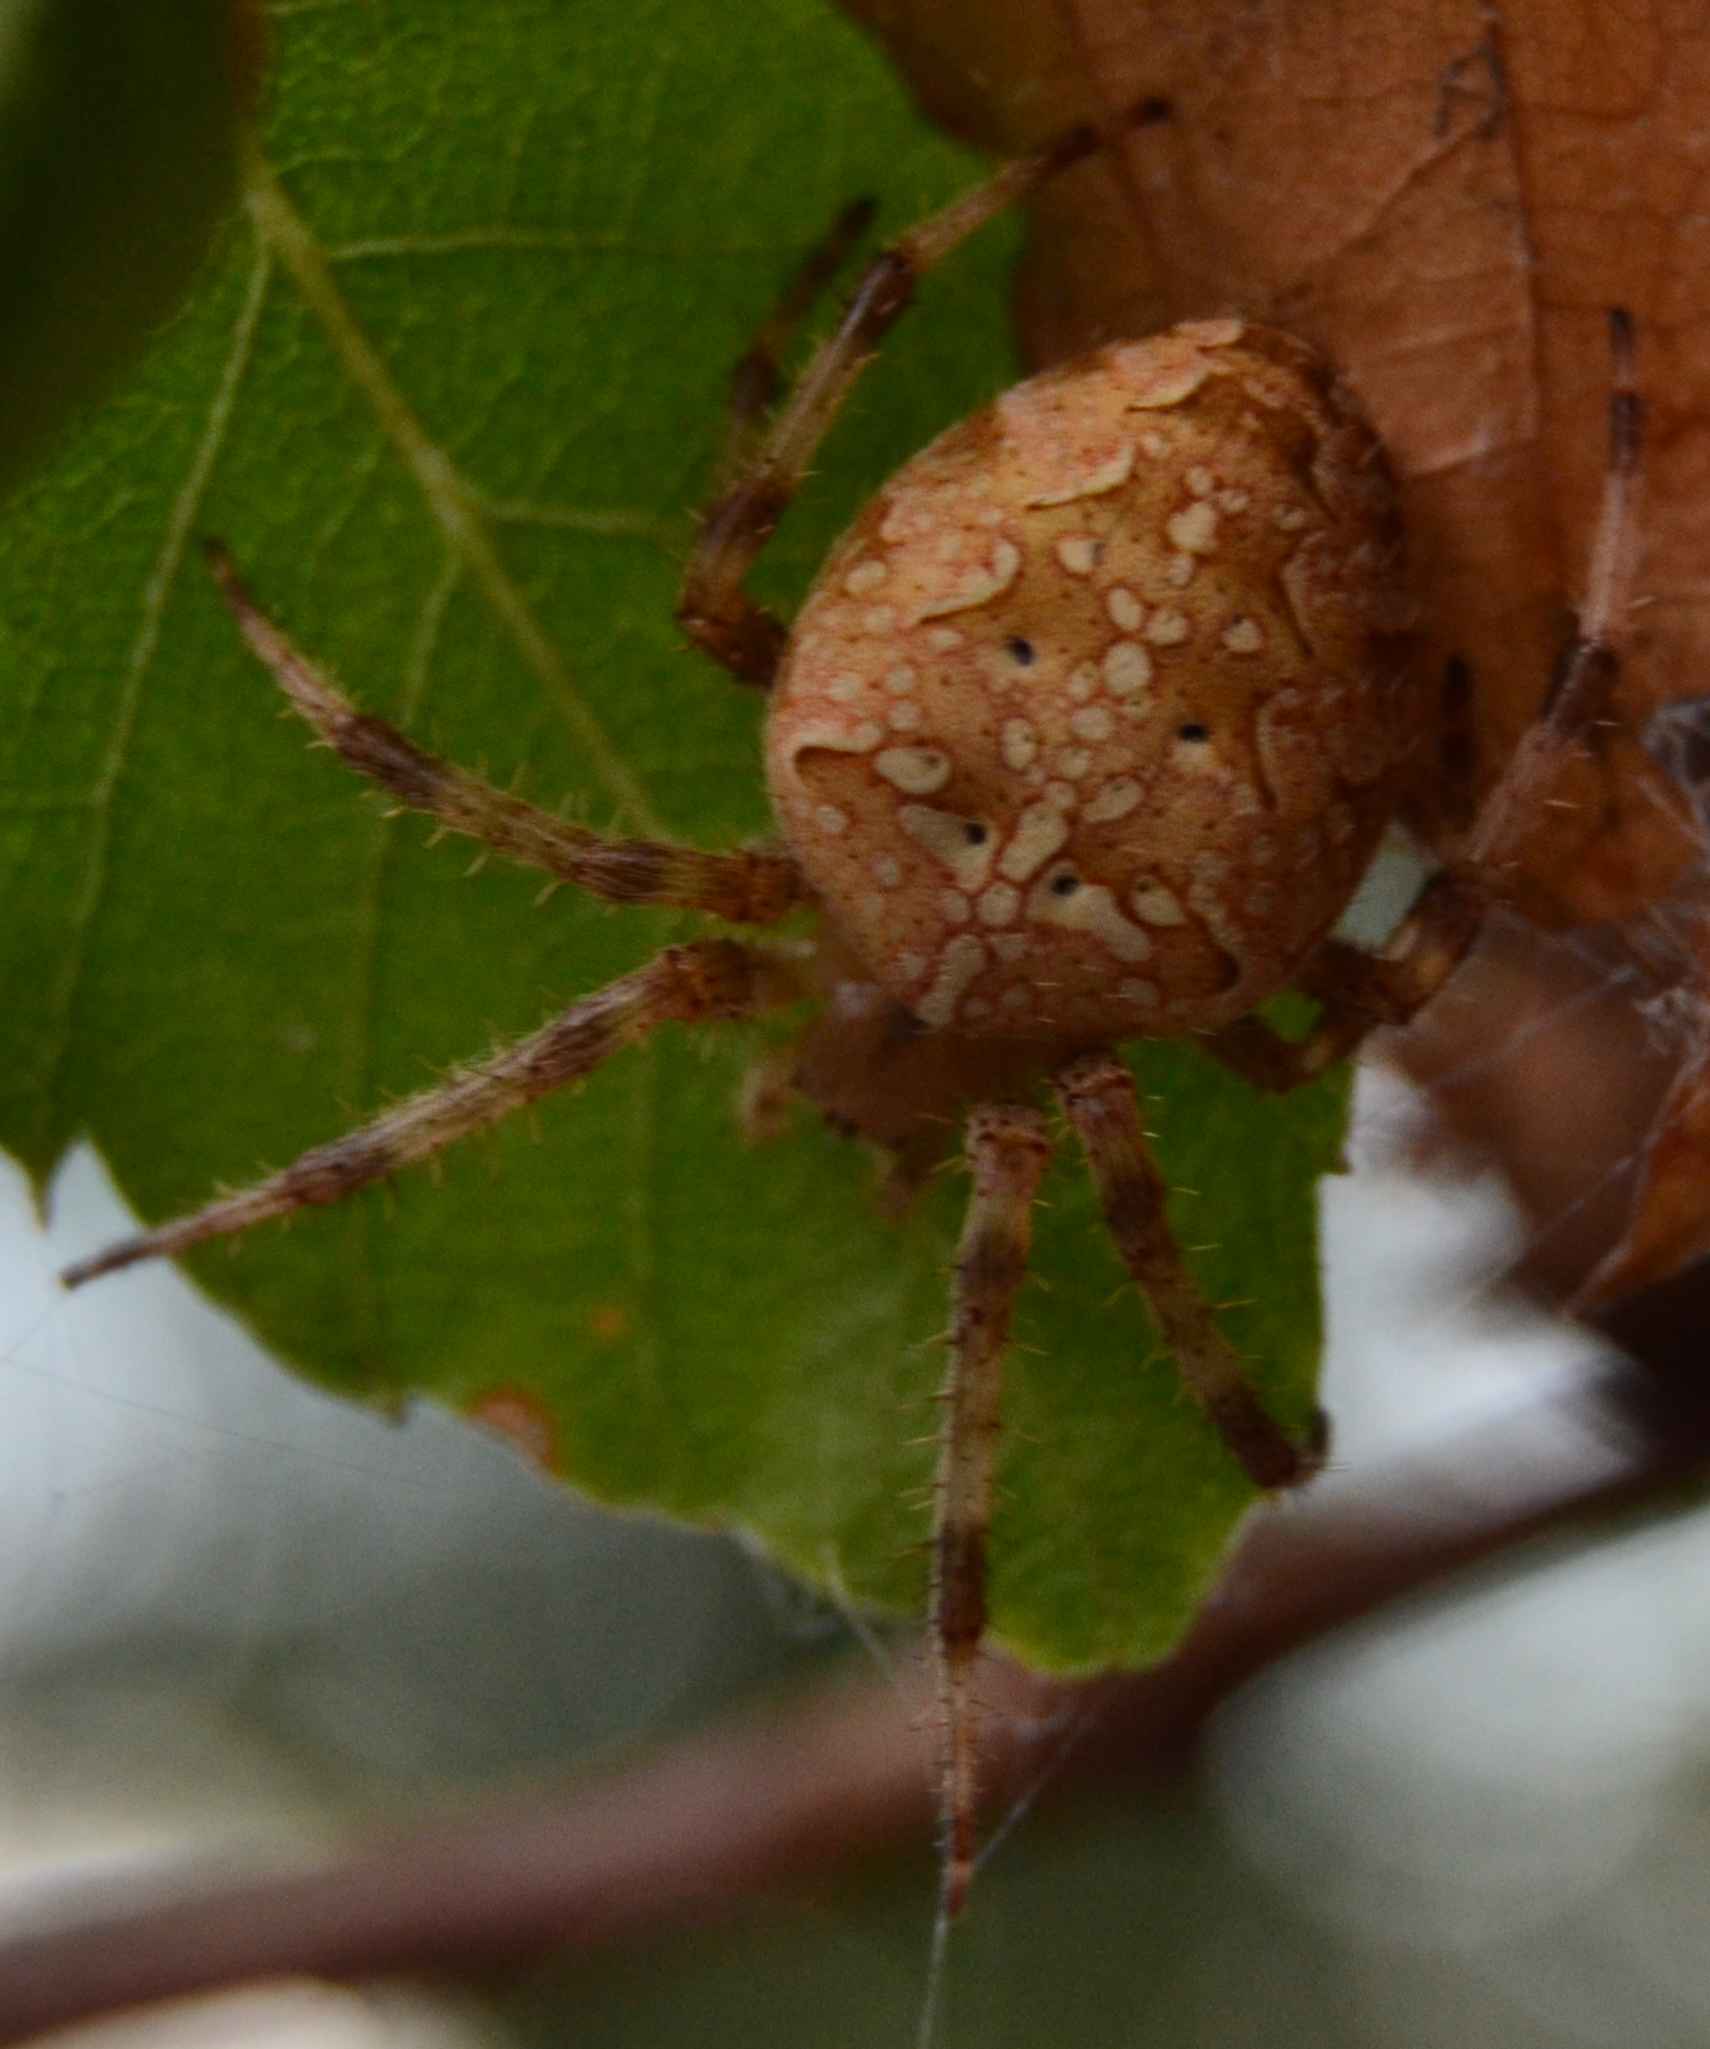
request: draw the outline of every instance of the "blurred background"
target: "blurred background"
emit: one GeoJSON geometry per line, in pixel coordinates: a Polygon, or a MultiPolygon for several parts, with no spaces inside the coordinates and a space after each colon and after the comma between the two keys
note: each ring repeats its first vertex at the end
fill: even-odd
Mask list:
{"type": "MultiPolygon", "coordinates": [[[[273,1869],[372,1827],[515,1788],[704,1723],[739,1699],[838,1658],[870,1659],[844,1624],[732,1542],[589,1510],[528,1472],[506,1447],[431,1409],[395,1425],[293,1384],[171,1270],[142,1270],[66,1300],[54,1268],[124,1223],[97,1159],[81,1151],[60,1174],[45,1236],[10,1169],[2,1190],[0,1537],[0,1917],[17,1924],[170,1877],[173,1868],[273,1869]]],[[[1678,1498],[1661,1510],[1527,1549],[1284,1663],[1225,1707],[1185,1777],[1014,1821],[951,1948],[943,2039],[952,2043],[1700,2044],[1710,2017],[1702,1896],[1710,1851],[1709,1524],[1678,1498]]],[[[485,1997],[426,1988],[271,1987],[102,2028],[102,2044],[449,2044],[907,2043],[923,2000],[932,1878],[925,1846],[708,1933],[532,1971],[485,1997]]],[[[1548,1395],[1596,1350],[1501,1287],[1527,1232],[1495,1186],[1408,1167],[1413,1098],[1392,1075],[1363,1076],[1355,1171],[1325,1187],[1338,1464],[1353,1471],[1548,1395]]]]}

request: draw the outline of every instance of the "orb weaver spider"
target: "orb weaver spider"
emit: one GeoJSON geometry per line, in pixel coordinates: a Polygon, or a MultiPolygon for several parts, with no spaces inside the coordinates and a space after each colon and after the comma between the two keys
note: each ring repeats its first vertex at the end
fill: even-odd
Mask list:
{"type": "Polygon", "coordinates": [[[1258,1089],[1284,1092],[1351,1055],[1375,1027],[1409,1020],[1461,963],[1558,769],[1602,715],[1616,671],[1615,635],[1628,603],[1640,427],[1629,320],[1614,313],[1611,452],[1585,604],[1540,718],[1481,807],[1460,851],[1428,883],[1380,955],[1332,937],[1433,727],[1431,691],[1414,654],[1396,500],[1378,438],[1330,367],[1301,341],[1231,317],[1185,324],[1144,342],[1116,342],[1015,387],[904,465],[834,546],[789,630],[748,595],[747,580],[849,392],[933,265],[1048,178],[1169,110],[1149,100],[1105,130],[1084,125],[1004,168],[882,249],[783,402],[778,355],[867,222],[854,207],[812,253],[733,377],[728,480],[703,517],[676,614],[690,641],[768,699],[765,769],[784,844],[723,851],[601,836],[495,788],[357,709],[261,610],[217,543],[209,562],[239,629],[299,714],[356,772],[440,826],[615,904],[674,906],[741,926],[817,911],[811,944],[708,938],[672,946],[523,1037],[248,1188],[101,1250],[64,1273],[67,1286],[353,1193],[581,1077],[661,1025],[741,1018],[815,999],[790,1079],[836,1126],[887,1151],[899,1204],[962,1132],[972,1188],[955,1263],[935,1498],[930,1631],[939,1697],[943,1913],[960,1911],[974,1866],[979,1750],[973,1667],[981,1644],[1003,1360],[1052,1136],[1038,1099],[1049,1089],[1080,1142],[1112,1237],[1194,1399],[1253,1484],[1269,1492],[1306,1482],[1323,1461],[1322,1425],[1297,1442],[1267,1412],[1174,1240],[1120,1041],[1188,1035],[1258,1089]],[[1276,1034],[1254,1008],[1290,985],[1317,1001],[1317,1023],[1298,1041],[1276,1034]]]}

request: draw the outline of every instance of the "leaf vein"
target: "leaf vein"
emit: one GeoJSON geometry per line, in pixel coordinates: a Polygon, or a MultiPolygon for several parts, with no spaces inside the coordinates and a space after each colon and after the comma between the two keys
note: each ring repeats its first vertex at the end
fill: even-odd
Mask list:
{"type": "Polygon", "coordinates": [[[598,538],[636,539],[650,542],[663,550],[672,550],[678,538],[674,524],[644,509],[615,508],[601,509],[527,500],[488,500],[482,501],[488,518],[499,524],[563,529],[598,538]]]}
{"type": "Polygon", "coordinates": [[[343,268],[357,263],[475,253],[548,253],[585,256],[607,254],[650,258],[673,264],[714,256],[735,261],[758,261],[777,252],[752,243],[703,240],[680,244],[649,244],[622,230],[600,233],[494,225],[475,226],[438,232],[356,238],[324,248],[328,265],[343,268]]]}
{"type": "Polygon", "coordinates": [[[113,806],[140,712],[145,680],[158,650],[166,605],[178,576],[215,463],[230,431],[238,393],[249,365],[273,272],[271,257],[262,249],[256,259],[204,424],[183,481],[170,506],[159,551],[142,590],[140,615],[122,676],[110,740],[86,804],[94,816],[86,871],[69,917],[58,985],[44,1003],[46,1015],[58,1021],[51,1062],[42,1090],[43,1118],[53,1129],[72,1041],[70,1026],[89,959],[91,935],[108,882],[114,837],[113,806]]]}
{"type": "Polygon", "coordinates": [[[247,182],[247,202],[261,242],[277,256],[353,384],[374,412],[385,436],[420,490],[426,506],[530,669],[556,701],[591,770],[618,807],[641,832],[665,834],[642,785],[623,760],[494,545],[482,509],[482,501],[445,450],[431,438],[337,288],[325,251],[260,157],[253,159],[247,182]]]}

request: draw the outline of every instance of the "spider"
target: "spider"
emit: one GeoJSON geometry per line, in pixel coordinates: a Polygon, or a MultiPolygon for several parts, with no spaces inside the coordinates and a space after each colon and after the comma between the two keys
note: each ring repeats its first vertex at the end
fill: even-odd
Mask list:
{"type": "Polygon", "coordinates": [[[1559,768],[1601,716],[1616,672],[1615,629],[1627,605],[1640,428],[1630,321],[1614,313],[1610,459],[1584,608],[1541,715],[1450,858],[1377,956],[1329,936],[1383,835],[1434,722],[1433,692],[1415,656],[1395,494],[1377,437],[1330,367],[1300,340],[1229,317],[1107,346],[1019,385],[941,437],[893,477],[832,549],[790,629],[758,605],[746,585],[843,401],[928,272],[985,223],[1132,126],[1169,116],[1150,100],[1106,128],[1081,126],[1006,166],[881,250],[787,397],[778,357],[867,224],[853,207],[810,256],[734,375],[726,481],[703,518],[676,614],[690,641],[768,698],[765,771],[784,843],[719,852],[598,835],[489,785],[356,708],[262,611],[218,543],[209,562],[242,635],[304,719],[359,774],[444,827],[611,902],[690,909],[741,927],[817,912],[812,941],[765,944],[720,935],[673,945],[525,1036],[241,1192],[119,1242],[66,1270],[67,1286],[310,1206],[334,1203],[582,1076],[661,1025],[741,1018],[813,999],[818,1008],[795,1050],[792,1085],[840,1128],[888,1152],[899,1203],[962,1134],[972,1187],[954,1267],[935,1501],[930,1631],[939,1702],[942,1911],[959,1912],[973,1872],[980,1749],[973,1672],[982,1637],[1003,1359],[1052,1135],[1040,1099],[1051,1093],[1083,1149],[1109,1230],[1193,1397],[1251,1482],[1269,1493],[1306,1482],[1323,1462],[1323,1425],[1292,1438],[1266,1410],[1173,1238],[1121,1042],[1186,1034],[1260,1090],[1285,1091],[1351,1055],[1375,1027],[1409,1020],[1460,964],[1559,768]],[[1306,1037],[1286,1040],[1253,1012],[1290,985],[1319,1005],[1306,1037]]]}

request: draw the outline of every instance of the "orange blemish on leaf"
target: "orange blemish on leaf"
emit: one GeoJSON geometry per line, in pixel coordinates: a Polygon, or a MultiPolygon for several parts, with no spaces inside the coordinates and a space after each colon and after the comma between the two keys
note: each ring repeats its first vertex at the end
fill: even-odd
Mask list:
{"type": "Polygon", "coordinates": [[[596,1306],[588,1316],[588,1330],[593,1337],[603,1343],[616,1343],[630,1335],[632,1325],[630,1314],[623,1306],[615,1303],[604,1303],[596,1306]]]}
{"type": "Polygon", "coordinates": [[[550,1474],[559,1472],[556,1421],[541,1399],[518,1387],[509,1384],[497,1386],[476,1396],[466,1406],[466,1413],[478,1423],[508,1440],[529,1462],[550,1474]]]}

